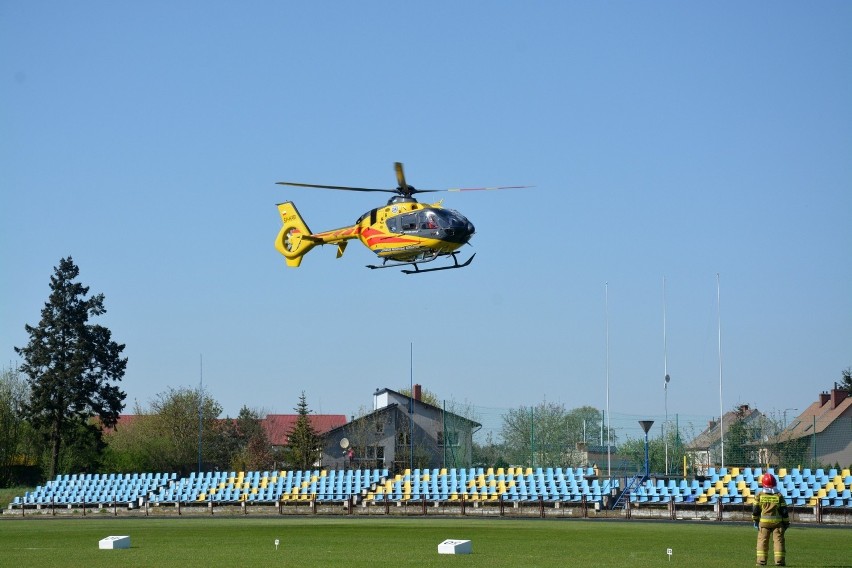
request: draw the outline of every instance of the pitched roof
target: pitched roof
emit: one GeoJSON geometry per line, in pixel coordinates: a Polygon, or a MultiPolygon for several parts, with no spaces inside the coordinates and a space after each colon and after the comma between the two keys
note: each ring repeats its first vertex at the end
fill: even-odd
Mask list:
{"type": "MultiPolygon", "coordinates": [[[[287,436],[294,428],[299,414],[270,414],[260,421],[272,446],[283,446],[287,445],[287,436]]],[[[345,415],[323,415],[309,414],[308,419],[315,431],[321,435],[333,429],[346,423],[347,419],[345,415]]],[[[115,430],[129,426],[141,415],[121,414],[118,419],[115,430]]],[[[104,429],[107,433],[115,429],[104,429]]],[[[233,421],[235,419],[218,419],[233,421]]]]}
{"type": "MultiPolygon", "coordinates": [[[[265,430],[271,445],[276,446],[286,446],[288,434],[294,429],[299,414],[269,414],[262,420],[262,424],[265,430]]],[[[308,419],[311,425],[318,434],[322,435],[333,429],[346,423],[347,419],[345,415],[326,415],[308,414],[308,419]]]]}
{"type": "MultiPolygon", "coordinates": [[[[720,443],[721,437],[719,423],[714,420],[709,423],[707,428],[690,442],[687,447],[692,450],[706,450],[720,443]]],[[[730,425],[740,420],[750,421],[762,415],[757,409],[751,408],[747,405],[743,405],[735,410],[729,411],[724,414],[723,421],[726,433],[730,425]]]]}
{"type": "MultiPolygon", "coordinates": [[[[392,398],[396,398],[405,402],[405,407],[408,407],[408,401],[414,400],[415,406],[422,406],[426,408],[430,408],[441,413],[446,412],[443,408],[433,405],[418,398],[414,398],[389,388],[384,388],[375,390],[374,397],[388,392],[392,398]]],[[[482,427],[482,424],[468,418],[452,412],[453,411],[446,411],[447,415],[452,416],[456,420],[468,422],[472,428],[482,427]]],[[[421,385],[415,385],[416,388],[421,385]]],[[[374,413],[368,413],[367,416],[374,413]]],[[[391,407],[394,403],[389,404],[391,407]]]]}
{"type": "Polygon", "coordinates": [[[824,392],[820,394],[818,399],[808,407],[795,419],[787,427],[779,436],[779,441],[786,441],[821,433],[835,421],[852,409],[852,398],[846,390],[834,388],[830,393],[824,392]]]}

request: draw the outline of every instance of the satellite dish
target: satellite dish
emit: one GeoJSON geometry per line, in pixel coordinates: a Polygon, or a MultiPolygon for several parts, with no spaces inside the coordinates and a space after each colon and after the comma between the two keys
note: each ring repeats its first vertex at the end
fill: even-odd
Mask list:
{"type": "Polygon", "coordinates": [[[350,444],[348,439],[344,437],[340,441],[340,447],[345,450],[346,449],[348,448],[350,444]]]}

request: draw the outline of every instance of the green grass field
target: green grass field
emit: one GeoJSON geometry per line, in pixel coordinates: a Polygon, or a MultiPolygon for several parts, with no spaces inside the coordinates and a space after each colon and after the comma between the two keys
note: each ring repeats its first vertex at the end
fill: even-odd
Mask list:
{"type": "MultiPolygon", "coordinates": [[[[179,568],[233,566],[454,566],[476,567],[621,566],[721,567],[754,565],[755,532],[750,525],[703,522],[472,519],[468,518],[416,518],[240,517],[220,518],[152,518],[0,519],[0,566],[36,568],[61,566],[110,567],[175,566],[179,568]],[[472,540],[473,555],[438,555],[437,545],[447,538],[472,540]],[[130,535],[131,550],[99,550],[97,541],[109,535],[130,535]],[[281,540],[276,552],[274,539],[281,540]],[[670,561],[666,549],[673,551],[670,561]]],[[[852,566],[852,531],[847,528],[795,527],[788,532],[788,566],[852,566]]]]}

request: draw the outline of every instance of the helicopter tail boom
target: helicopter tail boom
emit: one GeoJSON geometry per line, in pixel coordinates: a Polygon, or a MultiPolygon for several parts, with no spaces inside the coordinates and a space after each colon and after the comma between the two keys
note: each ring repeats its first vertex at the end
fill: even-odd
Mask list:
{"type": "Polygon", "coordinates": [[[304,255],[317,245],[337,244],[337,257],[341,258],[349,240],[359,238],[360,232],[360,226],[356,225],[314,234],[310,230],[292,202],[286,202],[278,205],[279,213],[282,221],[282,225],[275,242],[275,247],[285,258],[287,265],[291,267],[298,267],[304,255]]]}

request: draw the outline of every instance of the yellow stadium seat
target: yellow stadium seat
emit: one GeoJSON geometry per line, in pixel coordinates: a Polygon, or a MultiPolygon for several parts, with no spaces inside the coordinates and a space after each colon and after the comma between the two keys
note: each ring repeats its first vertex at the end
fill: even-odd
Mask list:
{"type": "Polygon", "coordinates": [[[788,473],[786,469],[787,468],[781,467],[783,468],[779,468],[778,472],[778,476],[781,480],[782,479],[786,477],[788,473]]]}

